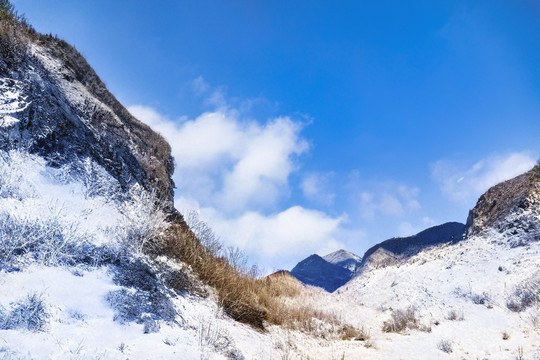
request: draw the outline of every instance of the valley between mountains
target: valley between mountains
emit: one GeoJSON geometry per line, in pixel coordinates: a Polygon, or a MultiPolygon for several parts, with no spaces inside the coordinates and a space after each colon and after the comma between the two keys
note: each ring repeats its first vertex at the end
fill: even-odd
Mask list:
{"type": "Polygon", "coordinates": [[[184,359],[521,359],[540,359],[540,164],[522,175],[496,185],[481,196],[464,223],[452,222],[432,227],[410,237],[388,239],[359,256],[343,250],[323,256],[311,255],[292,269],[265,277],[244,268],[236,255],[223,248],[210,228],[194,214],[180,214],[174,207],[173,163],[170,147],[163,137],[130,114],[108,89],[76,49],[57,37],[40,34],[13,12],[6,11],[0,20],[0,359],[184,359]]]}

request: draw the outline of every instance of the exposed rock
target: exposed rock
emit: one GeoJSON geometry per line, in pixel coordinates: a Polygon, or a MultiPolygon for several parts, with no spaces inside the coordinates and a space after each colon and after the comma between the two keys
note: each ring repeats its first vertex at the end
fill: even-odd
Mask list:
{"type": "Polygon", "coordinates": [[[540,201],[540,163],[528,172],[494,186],[481,196],[476,205],[469,213],[467,221],[467,235],[474,235],[489,228],[494,228],[500,232],[521,230],[526,233],[533,233],[539,230],[539,222],[538,218],[540,201]],[[523,217],[528,217],[530,221],[521,221],[523,217]]]}
{"type": "Polygon", "coordinates": [[[125,187],[138,181],[146,190],[154,191],[168,209],[172,210],[173,191],[174,185],[171,179],[174,167],[168,143],[158,134],[132,116],[109,91],[83,57],[70,44],[51,36],[33,35],[20,29],[12,29],[7,24],[0,35],[12,30],[10,36],[0,36],[0,45],[4,54],[0,59],[0,83],[3,95],[0,99],[0,149],[23,148],[45,157],[51,166],[58,167],[84,157],[89,157],[101,165],[125,187]]]}

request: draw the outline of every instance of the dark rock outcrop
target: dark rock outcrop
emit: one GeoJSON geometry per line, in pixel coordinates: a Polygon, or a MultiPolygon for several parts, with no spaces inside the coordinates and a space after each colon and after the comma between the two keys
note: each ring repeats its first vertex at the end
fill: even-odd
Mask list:
{"type": "MultiPolygon", "coordinates": [[[[488,228],[496,228],[501,232],[520,225],[513,222],[516,222],[508,217],[511,215],[525,215],[530,212],[536,212],[540,204],[540,162],[531,170],[521,175],[493,186],[480,197],[476,205],[469,213],[467,221],[467,235],[474,235],[488,228]]],[[[527,226],[532,226],[536,228],[535,221],[531,221],[527,226]]]]}

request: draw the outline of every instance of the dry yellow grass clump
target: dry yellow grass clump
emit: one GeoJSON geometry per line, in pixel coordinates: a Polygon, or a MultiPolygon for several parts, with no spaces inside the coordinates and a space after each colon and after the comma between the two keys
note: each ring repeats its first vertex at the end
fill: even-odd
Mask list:
{"type": "Polygon", "coordinates": [[[304,286],[284,270],[266,277],[258,277],[255,268],[245,269],[237,251],[223,251],[220,243],[214,240],[201,243],[185,222],[181,219],[176,219],[162,236],[147,245],[147,251],[159,255],[164,255],[189,265],[200,280],[215,289],[221,306],[234,319],[264,331],[266,325],[278,325],[318,336],[333,336],[346,340],[366,340],[368,337],[365,332],[341,321],[338,317],[306,304],[302,300],[304,286]]]}

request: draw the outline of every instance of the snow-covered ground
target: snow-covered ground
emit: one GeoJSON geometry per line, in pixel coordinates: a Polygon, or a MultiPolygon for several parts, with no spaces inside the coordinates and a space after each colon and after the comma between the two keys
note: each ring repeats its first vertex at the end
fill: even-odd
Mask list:
{"type": "MultiPolygon", "coordinates": [[[[133,246],[126,244],[134,239],[129,230],[135,228],[137,233],[161,230],[141,220],[152,217],[152,224],[159,224],[160,214],[152,210],[142,190],[135,187],[129,195],[113,194],[119,187],[98,165],[84,159],[70,168],[50,169],[42,158],[16,150],[0,154],[0,220],[2,227],[0,268],[0,359],[172,359],[217,359],[234,358],[257,359],[407,359],[463,358],[514,359],[522,352],[525,359],[540,359],[540,308],[537,300],[519,311],[513,311],[507,306],[513,302],[520,304],[520,291],[538,291],[540,282],[540,241],[531,241],[523,246],[511,247],[508,235],[491,231],[468,239],[456,245],[445,245],[426,250],[401,264],[366,271],[333,294],[307,287],[301,296],[290,301],[320,309],[364,330],[371,338],[365,341],[317,337],[273,325],[264,333],[233,321],[223,314],[212,295],[205,297],[171,292],[157,277],[156,283],[163,287],[164,298],[152,297],[153,301],[164,301],[172,310],[172,315],[166,316],[159,312],[146,314],[135,285],[122,280],[122,266],[99,258],[121,253],[127,246],[129,254],[125,264],[141,263],[144,268],[155,269],[156,259],[152,264],[133,246]],[[382,332],[383,323],[391,318],[393,310],[414,309],[418,329],[406,329],[399,333],[382,332]],[[50,243],[43,246],[20,244],[6,257],[11,244],[16,242],[16,228],[52,233],[50,243]],[[84,260],[84,252],[96,257],[95,262],[84,260]],[[50,247],[61,246],[56,253],[50,247]],[[142,308],[138,313],[130,307],[142,308]]],[[[158,259],[167,269],[188,270],[165,259],[158,259]]]]}
{"type": "Polygon", "coordinates": [[[149,317],[150,322],[135,318],[129,321],[121,313],[129,306],[138,306],[131,294],[136,294],[136,289],[123,285],[116,279],[122,270],[113,261],[101,259],[107,256],[126,257],[131,260],[146,261],[135,246],[128,246],[127,242],[135,239],[129,232],[135,228],[140,234],[159,223],[145,224],[145,219],[152,216],[153,209],[143,208],[145,197],[142,190],[135,187],[128,198],[111,194],[119,186],[97,165],[83,159],[78,167],[55,169],[48,167],[43,159],[20,151],[0,152],[0,359],[124,359],[128,357],[134,359],[169,359],[173,358],[198,359],[207,352],[210,358],[225,358],[218,352],[225,352],[230,345],[221,338],[221,332],[217,331],[216,314],[218,310],[215,301],[187,296],[170,297],[174,315],[165,320],[152,320],[152,314],[142,314],[142,319],[149,317]],[[40,232],[42,246],[31,242],[40,232]],[[121,255],[126,246],[129,255],[121,255]]]}
{"type": "MultiPolygon", "coordinates": [[[[489,229],[456,245],[442,245],[424,251],[402,263],[365,271],[333,294],[307,286],[299,297],[286,300],[300,308],[309,306],[363,330],[370,339],[341,340],[327,332],[328,324],[320,323],[320,330],[309,333],[273,326],[262,332],[233,321],[221,311],[211,289],[205,288],[205,296],[176,291],[167,285],[166,275],[184,274],[193,281],[189,268],[165,258],[150,259],[141,252],[142,244],[152,235],[165,229],[165,214],[155,206],[153,197],[136,184],[126,190],[99,165],[88,158],[60,167],[49,167],[45,159],[27,153],[24,148],[0,152],[0,359],[395,359],[540,359],[540,234],[512,228],[512,233],[499,233],[489,229]],[[400,327],[388,320],[402,314],[409,316],[409,323],[397,332],[385,332],[382,327],[400,327]]],[[[3,77],[0,81],[0,131],[12,131],[27,103],[21,83],[3,77]]],[[[91,97],[81,84],[58,80],[72,102],[85,107],[91,97]]],[[[521,213],[512,213],[510,221],[514,224],[540,221],[538,208],[521,213]]],[[[35,46],[32,53],[61,78],[62,68],[35,46]]]]}
{"type": "Polygon", "coordinates": [[[540,359],[540,308],[538,302],[520,312],[509,310],[508,303],[521,300],[516,297],[516,291],[524,290],[538,293],[540,289],[540,242],[533,242],[523,247],[510,248],[500,234],[494,232],[466,240],[456,245],[439,247],[421,253],[403,264],[369,271],[344,286],[335,297],[339,300],[334,306],[343,308],[352,301],[358,302],[356,311],[347,314],[355,317],[353,323],[364,324],[369,328],[380,358],[426,359],[441,358],[460,358],[515,359],[521,350],[527,359],[540,359]],[[405,334],[385,333],[381,331],[383,322],[390,319],[392,310],[402,310],[414,307],[419,323],[431,331],[406,330],[405,334]],[[452,352],[446,355],[440,349],[442,342],[449,342],[452,352]]]}

